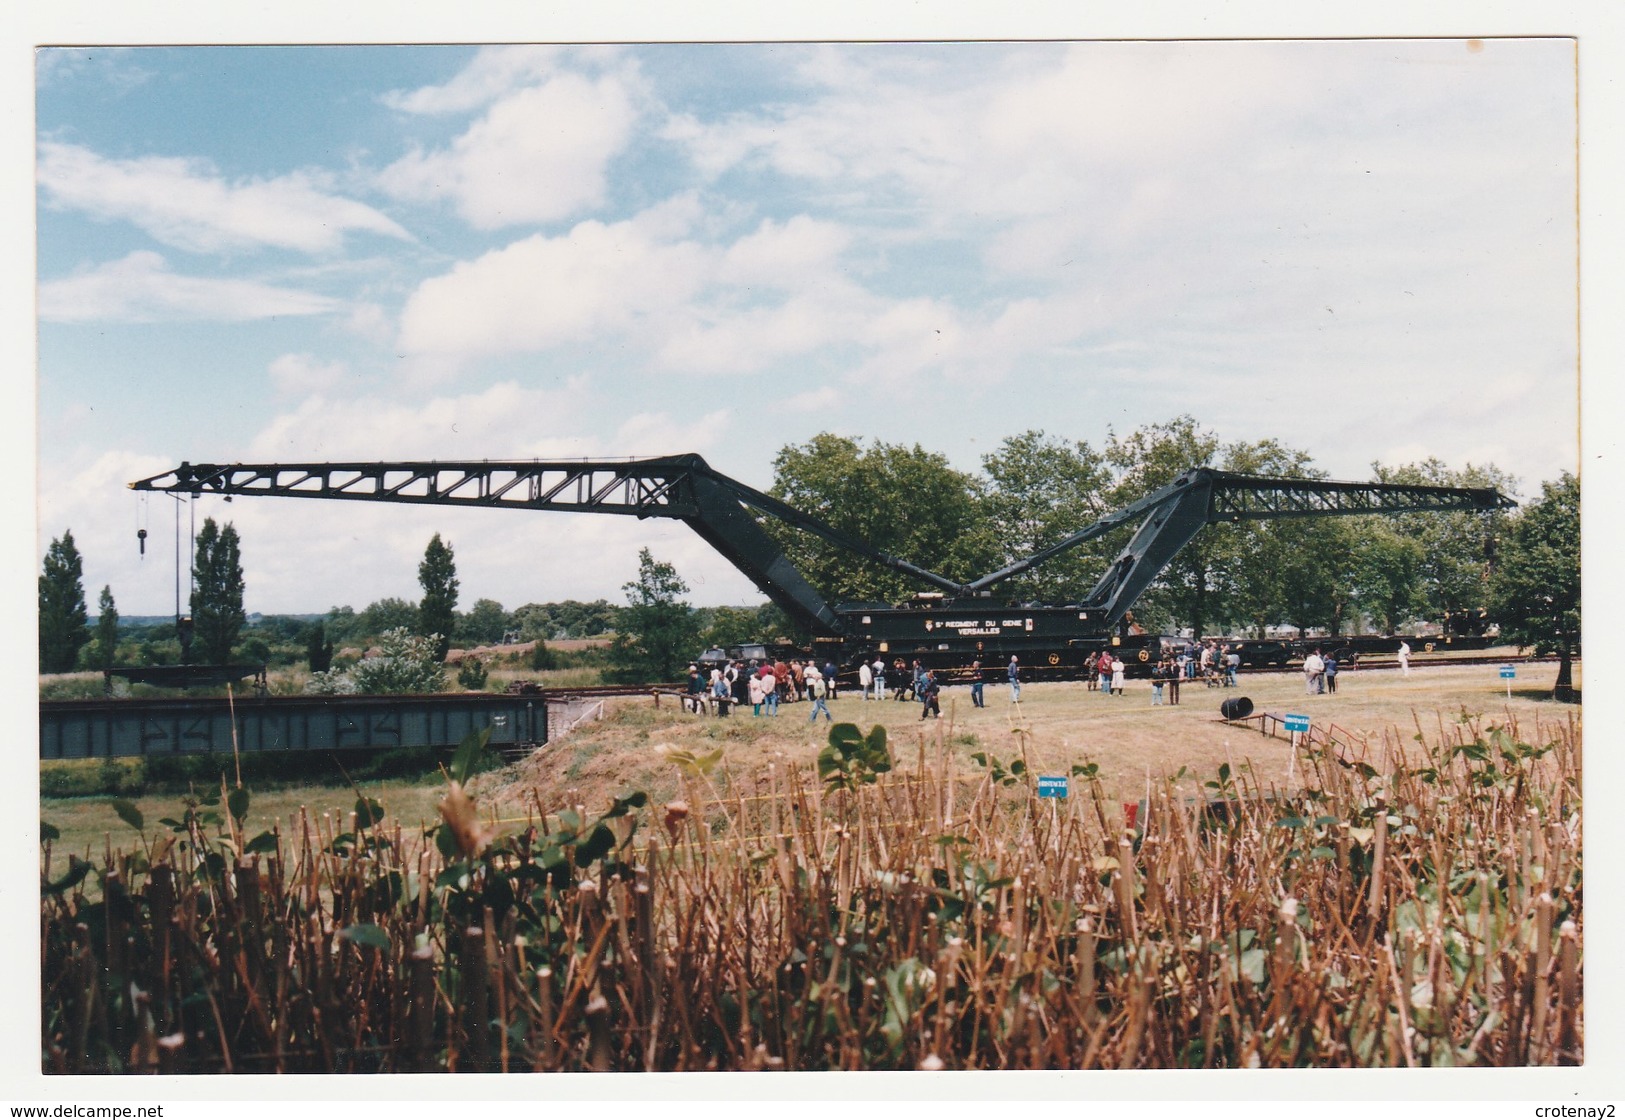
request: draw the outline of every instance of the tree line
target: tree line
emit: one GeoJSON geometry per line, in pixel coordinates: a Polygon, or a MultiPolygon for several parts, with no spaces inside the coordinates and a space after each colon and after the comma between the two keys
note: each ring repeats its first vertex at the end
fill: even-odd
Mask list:
{"type": "MultiPolygon", "coordinates": [[[[1419,622],[1481,613],[1523,644],[1559,652],[1577,646],[1579,610],[1578,481],[1566,473],[1520,511],[1290,519],[1211,525],[1186,546],[1134,607],[1135,622],[1146,630],[1262,634],[1286,625],[1302,631],[1399,633],[1419,622]]],[[[772,495],[885,552],[966,582],[1059,541],[1105,514],[1138,500],[1195,466],[1281,477],[1325,478],[1309,452],[1272,440],[1225,442],[1187,415],[1119,434],[1111,429],[1100,447],[1034,430],[1006,438],[969,473],[921,446],[860,441],[824,432],[775,456],[772,495]]],[[[626,606],[600,601],[527,604],[511,612],[489,597],[457,612],[459,586],[451,544],[434,535],[419,567],[422,600],[380,599],[361,610],[336,606],[301,634],[313,669],[326,669],[334,648],[399,629],[435,639],[439,658],[452,645],[618,634],[613,659],[623,672],[670,676],[701,645],[732,645],[751,638],[800,637],[772,605],[695,609],[682,600],[688,588],[675,570],[642,550],[638,577],[624,586],[626,606]]],[[[93,640],[84,599],[81,563],[70,532],[51,543],[40,579],[40,663],[44,672],[111,665],[118,654],[118,616],[110,588],[104,586],[93,640]]],[[[201,654],[211,661],[229,661],[244,631],[240,545],[234,528],[208,519],[198,537],[190,609],[201,654]]],[[[812,585],[831,601],[901,601],[917,590],[907,577],[765,516],[761,522],[812,585]]],[[[1079,546],[995,589],[1014,601],[1063,603],[1081,601],[1123,545],[1125,529],[1079,546]]],[[[1520,481],[1492,464],[1454,468],[1433,460],[1372,466],[1372,481],[1496,488],[1516,497],[1520,481]]]]}
{"type": "MultiPolygon", "coordinates": [[[[943,456],[920,447],[861,442],[826,433],[779,452],[772,494],[887,552],[967,582],[1053,544],[1200,466],[1263,476],[1327,478],[1309,453],[1274,440],[1224,442],[1187,415],[1121,435],[1110,431],[1102,447],[1057,438],[1036,430],[1010,437],[981,458],[981,473],[958,471],[943,456]]],[[[1252,633],[1279,626],[1338,634],[1366,628],[1393,633],[1419,622],[1489,607],[1497,543],[1508,539],[1513,514],[1501,512],[1289,519],[1210,525],[1185,547],[1134,607],[1135,621],[1147,630],[1252,633]]],[[[816,588],[830,600],[897,600],[914,592],[906,577],[767,518],[762,522],[816,588]]],[[[1073,603],[1085,597],[1126,541],[1126,529],[1086,543],[1000,585],[994,592],[1016,601],[1073,603]]],[[[1493,465],[1452,468],[1434,459],[1401,465],[1373,464],[1371,481],[1485,487],[1515,494],[1519,481],[1493,465]]]]}

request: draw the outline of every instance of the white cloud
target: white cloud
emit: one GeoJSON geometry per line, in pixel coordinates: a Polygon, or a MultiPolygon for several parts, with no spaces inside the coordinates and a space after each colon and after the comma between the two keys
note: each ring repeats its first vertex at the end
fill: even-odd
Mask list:
{"type": "Polygon", "coordinates": [[[278,317],[326,314],[339,308],[337,301],[317,294],[247,280],[183,276],[170,271],[161,255],[148,251],[138,251],[90,271],[59,280],[42,282],[37,290],[40,319],[61,323],[104,321],[143,322],[202,321],[238,322],[278,317]]]}
{"type": "Polygon", "coordinates": [[[159,157],[111,160],[80,146],[46,141],[39,145],[38,180],[48,206],[83,211],[98,219],[130,222],[165,244],[191,252],[210,253],[265,246],[315,253],[333,251],[341,247],[345,233],[359,231],[410,241],[410,235],[394,221],[368,205],[331,193],[315,174],[297,171],[272,179],[226,182],[206,160],[159,157]]]}
{"type": "Polygon", "coordinates": [[[447,148],[429,152],[414,151],[384,169],[377,178],[380,188],[397,197],[421,201],[451,200],[464,220],[481,229],[558,220],[604,202],[608,162],[625,146],[638,115],[624,76],[604,76],[594,80],[574,73],[560,73],[540,85],[524,88],[502,97],[447,148]]]}
{"type": "Polygon", "coordinates": [[[577,382],[558,390],[527,388],[503,381],[479,392],[432,398],[384,396],[314,396],[300,402],[296,408],[273,418],[251,442],[247,455],[259,461],[345,461],[518,458],[587,452],[554,450],[573,445],[573,419],[579,411],[577,382]]]}
{"type": "Polygon", "coordinates": [[[395,330],[394,322],[387,311],[377,303],[363,302],[352,305],[344,324],[346,330],[380,348],[388,347],[392,342],[395,330]]]}
{"type": "Polygon", "coordinates": [[[790,289],[804,287],[810,279],[828,275],[853,240],[851,231],[833,222],[819,220],[800,214],[782,224],[766,219],[758,229],[728,246],[718,278],[727,283],[750,286],[767,286],[790,289]]]}
{"type": "Polygon", "coordinates": [[[515,89],[542,81],[569,65],[601,68],[617,61],[624,54],[620,48],[609,46],[567,48],[547,45],[482,46],[466,67],[446,83],[408,91],[398,90],[385,93],[380,100],[391,108],[411,114],[438,115],[470,112],[502,97],[515,89]]]}
{"type": "Polygon", "coordinates": [[[277,390],[292,395],[306,395],[333,388],[348,375],[347,364],[340,360],[325,362],[308,353],[291,353],[279,356],[269,364],[268,371],[277,390]]]}
{"type": "Polygon", "coordinates": [[[424,282],[408,299],[401,315],[400,347],[407,352],[479,354],[537,350],[565,342],[641,326],[647,319],[677,310],[699,292],[713,254],[693,241],[665,243],[652,239],[633,221],[605,225],[593,220],[579,225],[559,239],[536,234],[424,282]]]}

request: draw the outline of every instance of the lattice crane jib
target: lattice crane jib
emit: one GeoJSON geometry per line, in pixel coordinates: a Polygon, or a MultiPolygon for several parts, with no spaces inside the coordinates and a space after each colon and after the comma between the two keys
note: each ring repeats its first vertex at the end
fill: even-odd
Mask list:
{"type": "Polygon", "coordinates": [[[761,527],[752,509],[958,597],[978,597],[989,587],[1094,538],[1138,522],[1137,530],[1085,601],[1106,625],[1114,625],[1202,527],[1217,522],[1316,516],[1422,512],[1488,512],[1515,504],[1492,489],[1254,477],[1204,468],[1189,471],[1148,496],[1100,519],[1060,542],[964,585],[852,538],[827,523],[712,469],[701,456],[691,454],[638,460],[352,462],[287,464],[182,464],[174,470],[129,484],[133,489],[224,495],[270,495],[339,500],[604,513],[683,520],[813,635],[838,637],[848,632],[847,621],[808,582],[761,527]]]}
{"type": "Polygon", "coordinates": [[[959,588],[953,581],[853,539],[824,522],[712,469],[700,455],[686,455],[639,460],[374,462],[270,464],[182,464],[170,472],[132,483],[131,488],[199,494],[284,496],[337,500],[602,513],[683,520],[793,619],[816,636],[840,636],[846,629],[840,616],[805,579],[748,511],[753,508],[946,591],[959,588]]]}

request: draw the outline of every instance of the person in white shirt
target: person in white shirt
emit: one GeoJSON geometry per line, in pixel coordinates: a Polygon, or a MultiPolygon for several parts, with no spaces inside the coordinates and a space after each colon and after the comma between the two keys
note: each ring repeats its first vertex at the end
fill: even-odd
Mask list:
{"type": "Polygon", "coordinates": [[[1400,667],[1404,676],[1408,676],[1409,670],[1409,660],[1411,653],[1411,648],[1406,641],[1401,640],[1397,654],[1400,667]]]}
{"type": "Polygon", "coordinates": [[[1324,669],[1324,663],[1317,649],[1306,656],[1303,668],[1306,684],[1306,694],[1312,695],[1318,693],[1321,689],[1321,680],[1324,669]]]}
{"type": "Polygon", "coordinates": [[[868,702],[871,698],[871,690],[873,682],[873,672],[869,664],[866,662],[860,665],[858,677],[863,700],[868,702]]]}

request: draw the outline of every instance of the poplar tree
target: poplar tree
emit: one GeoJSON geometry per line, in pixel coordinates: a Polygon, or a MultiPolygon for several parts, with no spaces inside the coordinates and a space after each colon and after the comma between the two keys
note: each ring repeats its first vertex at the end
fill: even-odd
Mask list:
{"type": "Polygon", "coordinates": [[[429,543],[419,569],[419,578],[424,594],[419,610],[418,631],[422,636],[436,638],[434,647],[436,660],[445,660],[456,623],[456,606],[459,587],[452,548],[437,532],[429,543]]]}
{"type": "Polygon", "coordinates": [[[99,668],[106,669],[112,667],[115,661],[118,637],[119,615],[109,585],[104,585],[99,598],[99,614],[96,629],[97,640],[96,659],[99,668]]]}
{"type": "Polygon", "coordinates": [[[39,579],[39,649],[40,671],[48,673],[73,671],[80,649],[89,641],[88,618],[82,582],[82,561],[69,530],[59,539],[53,540],[45,556],[43,573],[39,579]]]}
{"type": "Polygon", "coordinates": [[[230,522],[220,529],[211,517],[206,519],[197,539],[195,577],[190,603],[196,641],[200,644],[206,662],[212,664],[228,664],[246,617],[243,605],[244,584],[238,535],[230,522]]]}

